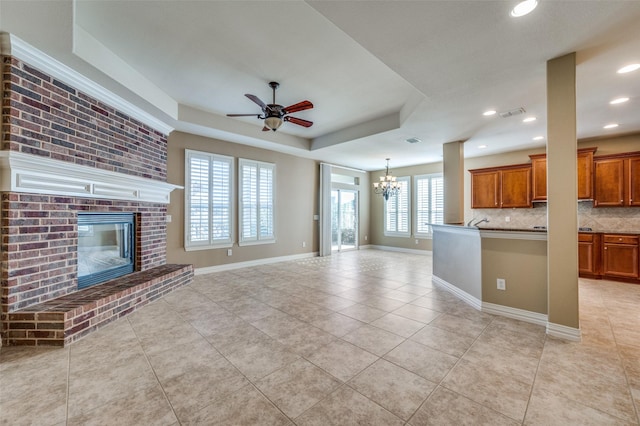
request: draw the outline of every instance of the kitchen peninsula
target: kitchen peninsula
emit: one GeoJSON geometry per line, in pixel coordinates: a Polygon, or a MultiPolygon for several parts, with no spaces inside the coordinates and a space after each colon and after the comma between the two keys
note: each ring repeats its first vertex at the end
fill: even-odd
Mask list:
{"type": "Polygon", "coordinates": [[[457,225],[433,225],[433,282],[441,285],[477,309],[490,313],[497,314],[541,325],[547,325],[547,234],[545,230],[521,229],[503,229],[468,227],[457,225]],[[499,285],[504,283],[504,289],[498,289],[499,285]]]}

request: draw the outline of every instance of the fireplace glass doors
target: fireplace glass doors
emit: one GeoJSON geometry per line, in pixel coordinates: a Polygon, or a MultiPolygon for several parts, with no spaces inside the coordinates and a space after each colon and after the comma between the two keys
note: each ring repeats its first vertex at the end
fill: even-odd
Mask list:
{"type": "Polygon", "coordinates": [[[134,243],[135,239],[134,218],[133,213],[78,213],[78,289],[95,285],[120,276],[128,274],[134,271],[134,243]]]}

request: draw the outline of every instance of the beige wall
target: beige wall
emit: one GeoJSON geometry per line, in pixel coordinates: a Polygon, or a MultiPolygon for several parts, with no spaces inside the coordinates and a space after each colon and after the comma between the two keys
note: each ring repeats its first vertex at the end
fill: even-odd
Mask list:
{"type": "Polygon", "coordinates": [[[482,301],[543,314],[547,314],[547,241],[482,238],[482,301]],[[505,279],[506,290],[497,290],[497,278],[505,279]]]}
{"type": "MultiPolygon", "coordinates": [[[[382,196],[378,195],[372,193],[370,203],[370,231],[371,233],[370,244],[375,245],[418,250],[432,250],[432,243],[431,239],[423,239],[392,237],[388,237],[384,236],[384,206],[382,196]]],[[[413,185],[413,176],[434,173],[443,173],[442,163],[432,163],[416,166],[390,169],[390,173],[394,176],[398,177],[411,176],[413,185]]],[[[385,170],[369,172],[370,182],[377,181],[379,176],[384,175],[385,170]]],[[[411,195],[413,204],[413,192],[411,195]]]]}
{"type": "Polygon", "coordinates": [[[232,249],[233,253],[231,257],[227,257],[227,248],[191,251],[184,251],[184,190],[176,190],[171,193],[171,201],[167,213],[173,217],[167,228],[167,263],[191,263],[197,268],[276,257],[318,252],[318,222],[313,217],[318,211],[319,166],[316,161],[247,146],[175,131],[168,138],[168,182],[178,185],[185,186],[185,149],[197,150],[235,157],[235,178],[234,205],[236,210],[235,229],[235,240],[237,241],[237,167],[237,158],[243,158],[259,160],[276,164],[276,205],[275,224],[277,243],[270,244],[238,247],[237,242],[232,249]],[[306,248],[302,247],[302,242],[306,242],[306,248]]]}

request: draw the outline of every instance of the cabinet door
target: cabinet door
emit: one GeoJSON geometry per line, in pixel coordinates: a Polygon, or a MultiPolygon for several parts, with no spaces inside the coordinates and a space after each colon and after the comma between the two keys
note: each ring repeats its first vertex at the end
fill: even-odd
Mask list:
{"type": "Polygon", "coordinates": [[[624,159],[604,159],[604,160],[594,160],[594,191],[594,207],[620,206],[624,206],[624,159]]]}
{"type": "Polygon", "coordinates": [[[532,167],[532,197],[533,201],[543,201],[547,200],[547,176],[546,157],[536,158],[532,157],[531,161],[532,167]]]}
{"type": "Polygon", "coordinates": [[[603,251],[603,275],[606,275],[615,277],[638,278],[638,245],[620,244],[615,244],[605,243],[603,251]]]}
{"type": "Polygon", "coordinates": [[[593,151],[585,152],[580,152],[579,150],[577,160],[578,195],[578,199],[593,199],[593,151]]]}
{"type": "Polygon", "coordinates": [[[640,157],[633,157],[628,160],[629,164],[628,192],[629,206],[640,206],[640,157]]]}
{"type": "Polygon", "coordinates": [[[507,208],[532,207],[531,192],[531,167],[525,168],[510,169],[501,171],[501,208],[507,208]]]}
{"type": "Polygon", "coordinates": [[[499,171],[488,171],[486,172],[473,172],[471,176],[472,208],[499,208],[499,171]]]}
{"type": "Polygon", "coordinates": [[[578,247],[579,273],[594,274],[596,273],[595,268],[594,250],[594,246],[593,242],[578,242],[578,247]]]}

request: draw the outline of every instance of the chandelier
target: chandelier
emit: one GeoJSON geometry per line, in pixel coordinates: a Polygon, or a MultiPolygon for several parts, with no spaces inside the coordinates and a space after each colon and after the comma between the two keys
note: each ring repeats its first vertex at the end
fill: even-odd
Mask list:
{"type": "Polygon", "coordinates": [[[397,183],[397,178],[389,174],[389,157],[386,160],[387,163],[385,176],[380,176],[379,182],[373,183],[374,189],[375,194],[381,194],[386,202],[390,196],[396,195],[400,190],[400,186],[398,182],[397,183]]]}

